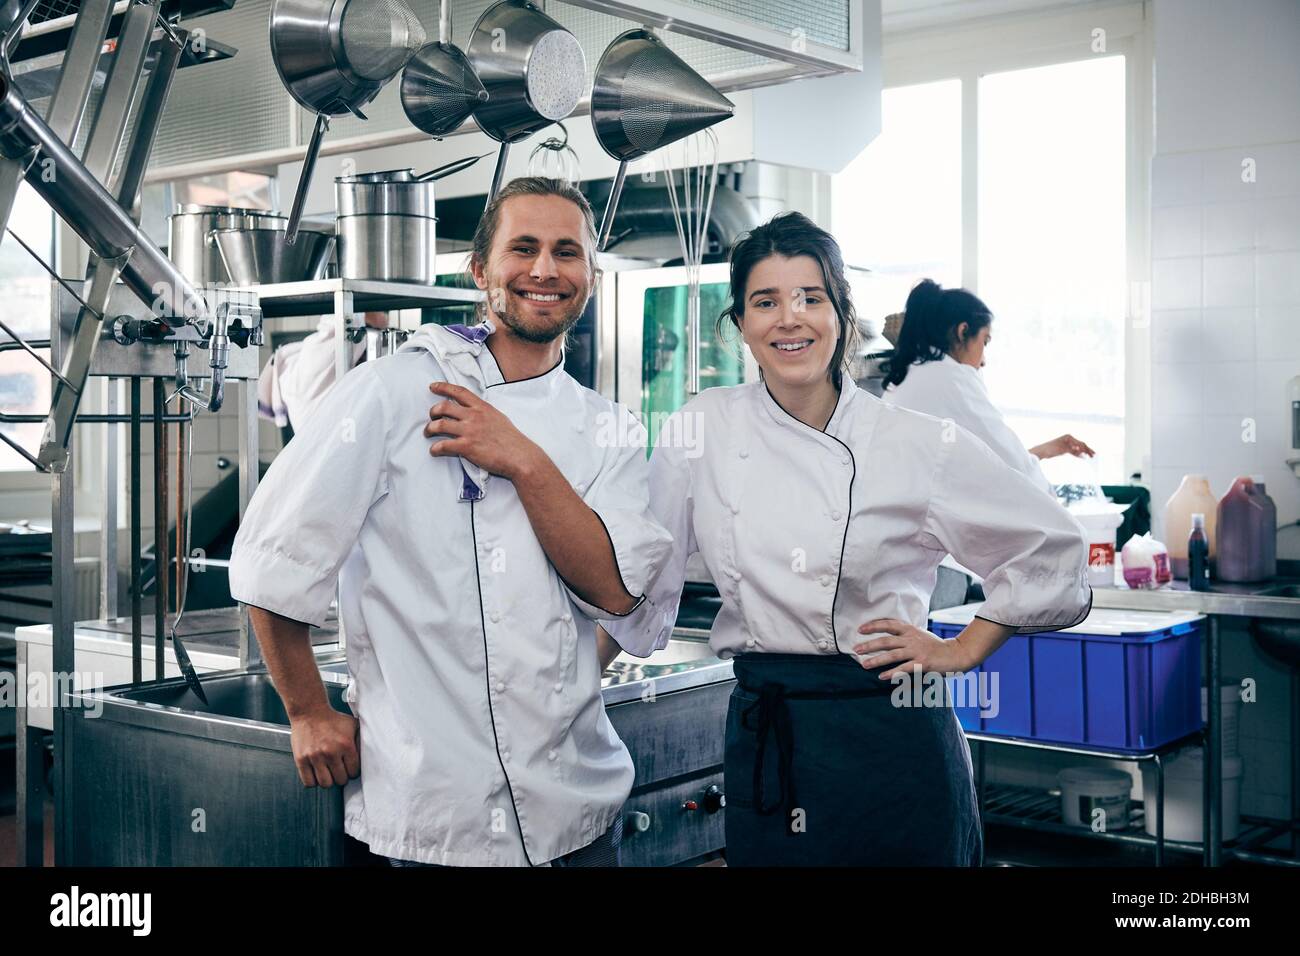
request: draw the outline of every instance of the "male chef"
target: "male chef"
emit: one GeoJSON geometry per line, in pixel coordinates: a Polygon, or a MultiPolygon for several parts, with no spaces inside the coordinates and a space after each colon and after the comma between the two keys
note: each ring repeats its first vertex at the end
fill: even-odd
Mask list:
{"type": "Polygon", "coordinates": [[[633,782],[633,763],[604,713],[599,674],[618,648],[596,640],[595,622],[630,614],[666,558],[672,539],[648,514],[644,432],[627,410],[578,385],[563,369],[563,341],[588,301],[596,271],[592,209],[578,191],[561,181],[529,177],[511,182],[490,202],[474,237],[470,271],[486,298],[483,321],[474,327],[425,325],[398,353],[349,371],[272,465],[251,503],[235,542],[230,571],[231,593],[249,609],[271,675],[291,720],[294,758],[305,786],[345,785],[345,831],[397,865],[598,865],[615,863],[624,801],[633,782]],[[351,681],[346,699],[356,719],[329,707],[309,641],[308,626],[323,623],[337,579],[351,681]]]}

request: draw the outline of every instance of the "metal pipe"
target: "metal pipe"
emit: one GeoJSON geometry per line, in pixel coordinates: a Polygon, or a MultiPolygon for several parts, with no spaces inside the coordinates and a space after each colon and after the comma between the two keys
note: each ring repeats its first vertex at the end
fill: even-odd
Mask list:
{"type": "Polygon", "coordinates": [[[147,172],[148,163],[176,72],[179,66],[189,34],[177,27],[164,30],[165,35],[160,44],[157,60],[141,98],[137,113],[137,124],[133,139],[142,146],[128,150],[115,190],[119,202],[126,211],[133,210],[147,172]]]}
{"type": "Polygon", "coordinates": [[[132,684],[142,683],[142,614],[140,554],[141,538],[141,414],[141,378],[132,376],[130,388],[130,405],[129,456],[131,464],[130,493],[130,576],[132,635],[132,684]]]}
{"type": "Polygon", "coordinates": [[[163,379],[153,378],[153,411],[154,415],[153,434],[154,462],[154,551],[155,581],[154,618],[155,680],[164,680],[165,649],[164,644],[168,568],[166,523],[169,487],[166,425],[160,420],[165,411],[165,395],[163,379]]]}
{"type": "Polygon", "coordinates": [[[100,258],[108,259],[128,258],[121,274],[128,286],[166,323],[178,328],[191,318],[210,318],[211,311],[205,299],[88,170],[65,143],[59,139],[30,106],[9,79],[0,74],[0,154],[15,160],[39,150],[41,170],[29,166],[26,177],[33,188],[100,258]],[[53,161],[53,175],[45,175],[45,165],[53,161]]]}

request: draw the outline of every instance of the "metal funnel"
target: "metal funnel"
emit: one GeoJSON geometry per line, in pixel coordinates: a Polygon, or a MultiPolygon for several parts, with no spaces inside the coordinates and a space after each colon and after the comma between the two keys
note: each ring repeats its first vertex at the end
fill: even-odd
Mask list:
{"type": "Polygon", "coordinates": [[[591,101],[591,117],[596,138],[605,151],[621,163],[602,221],[598,246],[602,249],[607,241],[629,161],[705,129],[733,115],[734,105],[647,29],[635,29],[619,35],[604,52],[595,72],[591,101]]]}
{"type": "Polygon", "coordinates": [[[488,101],[488,93],[465,53],[451,43],[449,0],[442,0],[440,8],[439,39],[420,48],[403,69],[400,90],[402,106],[409,121],[420,130],[436,138],[442,138],[455,130],[481,105],[488,101]]]}

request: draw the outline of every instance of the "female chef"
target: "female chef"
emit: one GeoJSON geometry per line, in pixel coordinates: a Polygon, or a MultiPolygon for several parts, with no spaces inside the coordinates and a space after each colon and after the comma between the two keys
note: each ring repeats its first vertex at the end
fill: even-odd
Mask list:
{"type": "Polygon", "coordinates": [[[908,692],[903,683],[973,669],[1013,633],[1060,629],[1080,622],[1090,609],[1084,537],[1072,517],[960,426],[882,402],[856,387],[845,369],[856,322],[839,250],[832,237],[799,213],[787,213],[756,229],[732,248],[730,306],[718,323],[733,324],[758,362],[763,381],[702,392],[666,422],[651,460],[650,508],[675,539],[673,553],[639,609],[608,627],[619,646],[642,657],[665,645],[675,622],[688,557],[699,551],[724,602],[710,634],[711,648],[733,662],[736,679],[726,724],[726,856],[731,865],[976,865],[982,857],[982,836],[967,744],[946,695],[908,692]],[[978,617],[956,639],[943,640],[925,630],[928,601],[940,559],[949,551],[984,576],[987,599],[978,617]]]}
{"type": "Polygon", "coordinates": [[[927,278],[910,291],[894,354],[887,367],[885,400],[904,407],[953,421],[980,437],[1002,460],[1054,496],[1054,489],[1043,473],[1037,461],[1069,453],[1078,456],[1095,454],[1089,445],[1067,434],[1027,450],[991,401],[979,372],[991,337],[992,313],[978,297],[963,289],[944,289],[927,278]]]}

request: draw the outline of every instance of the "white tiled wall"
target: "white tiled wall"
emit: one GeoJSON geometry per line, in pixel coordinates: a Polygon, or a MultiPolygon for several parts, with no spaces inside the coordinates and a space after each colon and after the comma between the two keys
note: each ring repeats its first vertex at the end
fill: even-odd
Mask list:
{"type": "MultiPolygon", "coordinates": [[[[1158,535],[1163,533],[1162,508],[1186,472],[1206,473],[1216,495],[1222,495],[1238,474],[1262,474],[1283,522],[1300,519],[1300,480],[1283,464],[1291,451],[1286,383],[1300,372],[1300,57],[1300,5],[1288,0],[1225,4],[1204,0],[1157,0],[1154,6],[1156,93],[1156,151],[1151,168],[1152,350],[1152,495],[1158,535]]],[[[1224,676],[1253,678],[1258,684],[1258,701],[1243,706],[1240,729],[1244,763],[1243,812],[1281,818],[1289,815],[1289,673],[1260,655],[1244,625],[1222,629],[1224,676]]],[[[1293,530],[1279,537],[1279,555],[1300,560],[1300,534],[1293,530]]]]}

